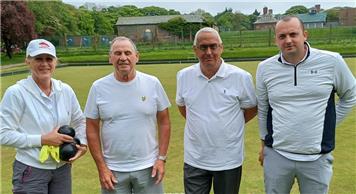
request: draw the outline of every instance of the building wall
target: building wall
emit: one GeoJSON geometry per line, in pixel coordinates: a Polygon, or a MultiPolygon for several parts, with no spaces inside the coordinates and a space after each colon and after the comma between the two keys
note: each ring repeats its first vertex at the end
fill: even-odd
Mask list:
{"type": "Polygon", "coordinates": [[[159,28],[158,25],[128,25],[124,26],[117,26],[118,34],[118,36],[125,36],[131,39],[136,42],[153,41],[157,41],[162,42],[172,41],[175,37],[174,35],[170,35],[170,33],[164,30],[159,28]],[[150,31],[152,38],[152,40],[147,40],[147,35],[148,31],[150,31]]]}
{"type": "Polygon", "coordinates": [[[341,25],[346,26],[355,26],[356,24],[356,8],[346,8],[348,9],[344,9],[340,11],[339,16],[339,21],[341,25]]]}
{"type": "Polygon", "coordinates": [[[322,22],[315,22],[311,23],[304,23],[304,27],[308,29],[313,28],[322,28],[326,25],[322,22]]]}
{"type": "Polygon", "coordinates": [[[261,30],[270,29],[274,29],[276,24],[277,23],[262,23],[258,24],[255,24],[255,30],[261,30]]]}

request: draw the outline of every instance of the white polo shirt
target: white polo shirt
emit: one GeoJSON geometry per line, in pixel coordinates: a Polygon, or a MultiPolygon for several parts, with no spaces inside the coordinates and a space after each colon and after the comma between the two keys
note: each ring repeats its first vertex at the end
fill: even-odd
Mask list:
{"type": "Polygon", "coordinates": [[[176,102],[178,106],[186,106],[186,121],[184,135],[184,162],[194,167],[214,171],[233,169],[242,165],[244,145],[243,141],[245,120],[244,119],[243,109],[256,106],[256,98],[251,74],[233,65],[227,64],[223,61],[217,73],[210,80],[202,74],[199,63],[179,71],[177,75],[177,85],[176,102]]]}
{"type": "Polygon", "coordinates": [[[170,105],[169,100],[160,82],[156,77],[137,71],[134,79],[129,82],[121,82],[117,80],[112,73],[94,82],[89,93],[84,113],[87,118],[95,119],[100,118],[102,124],[101,129],[101,139],[104,159],[109,169],[116,171],[127,172],[140,170],[148,168],[154,165],[158,155],[157,118],[157,112],[167,109],[170,105]]]}

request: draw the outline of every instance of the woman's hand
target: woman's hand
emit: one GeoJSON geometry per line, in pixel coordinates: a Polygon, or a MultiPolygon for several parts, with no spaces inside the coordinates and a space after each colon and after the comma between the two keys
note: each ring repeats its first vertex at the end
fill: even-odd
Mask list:
{"type": "Polygon", "coordinates": [[[69,159],[69,162],[72,163],[79,158],[84,155],[87,151],[87,145],[81,144],[83,145],[80,145],[76,144],[76,146],[78,150],[75,156],[69,159]]]}
{"type": "Polygon", "coordinates": [[[67,142],[69,142],[68,143],[73,141],[73,138],[71,136],[58,133],[59,127],[57,127],[48,133],[41,136],[41,145],[59,146],[64,143],[67,142]]]}

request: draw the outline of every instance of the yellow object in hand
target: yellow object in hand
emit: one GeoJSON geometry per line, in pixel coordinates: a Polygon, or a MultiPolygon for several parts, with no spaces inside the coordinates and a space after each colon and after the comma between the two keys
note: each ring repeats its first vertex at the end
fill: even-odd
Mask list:
{"type": "Polygon", "coordinates": [[[59,153],[59,147],[57,146],[51,146],[45,145],[43,146],[42,147],[40,153],[39,159],[41,163],[42,163],[48,159],[49,155],[56,161],[59,163],[60,162],[59,153]]]}

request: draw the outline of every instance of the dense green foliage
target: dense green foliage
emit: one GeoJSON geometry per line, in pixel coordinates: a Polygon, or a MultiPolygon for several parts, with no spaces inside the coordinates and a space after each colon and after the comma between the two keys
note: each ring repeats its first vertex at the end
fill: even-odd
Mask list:
{"type": "Polygon", "coordinates": [[[308,13],[308,9],[305,6],[301,5],[296,5],[298,6],[293,6],[286,11],[284,15],[292,15],[301,14],[308,13]]]}
{"type": "MultiPolygon", "coordinates": [[[[112,35],[117,34],[116,22],[119,17],[136,16],[171,15],[180,15],[180,12],[172,9],[168,10],[157,6],[151,6],[140,8],[133,5],[126,5],[117,7],[113,6],[101,9],[94,8],[90,10],[83,6],[77,8],[71,5],[64,3],[60,0],[55,0],[51,1],[13,1],[5,1],[2,5],[14,3],[26,5],[28,9],[32,14],[23,18],[22,20],[17,19],[17,23],[9,26],[13,28],[20,28],[29,32],[34,29],[35,33],[41,37],[58,37],[82,35],[82,36],[107,35],[112,35]],[[32,15],[34,16],[34,25],[25,27],[25,22],[33,19],[32,15]]],[[[200,8],[189,14],[194,14],[201,15],[206,25],[210,26],[217,25],[221,31],[229,31],[252,30],[254,26],[253,24],[257,19],[260,13],[256,10],[252,13],[248,15],[243,14],[239,12],[235,12],[230,7],[214,16],[200,8]]],[[[171,26],[166,28],[172,29],[169,31],[177,35],[182,36],[182,29],[193,27],[181,21],[171,21],[171,26]],[[177,28],[172,28],[172,24],[178,24],[177,28]]],[[[303,13],[307,12],[307,8],[301,6],[294,6],[287,10],[285,14],[290,14],[303,13]]],[[[328,21],[337,21],[337,15],[340,9],[336,9],[326,10],[328,15],[328,21]]],[[[27,42],[23,37],[15,33],[11,33],[15,36],[16,34],[18,42],[27,42]]],[[[7,15],[16,11],[8,11],[4,8],[1,15],[7,15]]],[[[10,28],[5,26],[7,19],[2,19],[2,29],[10,28]]],[[[183,30],[185,38],[190,30],[183,30]]],[[[18,11],[17,15],[27,13],[24,11],[18,11]]],[[[54,43],[66,42],[62,40],[54,43]]],[[[10,39],[15,42],[15,37],[10,39]]],[[[6,34],[2,32],[2,38],[6,34]]]]}
{"type": "Polygon", "coordinates": [[[119,16],[139,16],[162,15],[181,15],[178,11],[152,6],[141,8],[132,5],[128,5],[117,7],[112,6],[98,10],[94,8],[93,10],[88,10],[83,6],[76,8],[59,0],[55,1],[28,1],[28,8],[32,11],[35,16],[35,25],[36,33],[41,36],[64,36],[65,34],[70,35],[93,35],[97,34],[104,35],[113,35],[116,31],[115,24],[119,16]]]}
{"type": "Polygon", "coordinates": [[[195,11],[190,13],[190,14],[197,15],[201,15],[204,21],[208,26],[212,26],[216,25],[216,22],[213,16],[209,13],[205,11],[204,10],[199,8],[200,9],[198,9],[195,11]]]}
{"type": "Polygon", "coordinates": [[[1,3],[1,41],[5,48],[7,56],[11,59],[12,55],[15,50],[24,46],[24,43],[36,37],[34,30],[34,17],[32,13],[27,7],[26,2],[20,1],[5,1],[1,3]]]}
{"type": "Polygon", "coordinates": [[[81,33],[78,27],[79,13],[77,9],[73,6],[68,4],[63,3],[60,1],[29,1],[28,4],[29,8],[35,16],[35,28],[37,33],[42,36],[59,35],[69,34],[78,35],[81,33]]]}
{"type": "Polygon", "coordinates": [[[159,24],[159,27],[183,39],[190,36],[191,34],[192,36],[200,29],[201,25],[199,24],[195,24],[187,23],[185,19],[179,16],[176,17],[171,19],[168,22],[159,24]]]}
{"type": "MultiPolygon", "coordinates": [[[[173,15],[180,15],[180,12],[173,9],[167,9],[155,6],[151,6],[140,8],[133,5],[126,5],[117,7],[112,6],[99,10],[94,7],[92,10],[88,10],[83,6],[76,8],[59,0],[53,1],[28,1],[28,7],[33,13],[36,19],[35,26],[36,32],[41,36],[51,36],[56,35],[63,36],[64,34],[71,35],[92,35],[96,34],[103,35],[109,35],[116,34],[117,30],[115,26],[118,17],[139,16],[173,15]]],[[[217,25],[221,31],[252,30],[254,26],[253,24],[257,19],[260,13],[256,10],[253,13],[246,15],[239,12],[235,12],[230,8],[227,7],[225,10],[215,16],[201,9],[197,10],[189,14],[197,14],[202,16],[206,24],[210,26],[217,25]]],[[[285,14],[292,14],[307,13],[308,9],[304,6],[298,5],[292,7],[285,12],[285,14]]],[[[328,21],[336,21],[338,12],[334,10],[334,11],[327,12],[328,16],[328,21]]]]}

